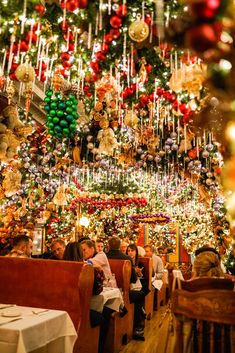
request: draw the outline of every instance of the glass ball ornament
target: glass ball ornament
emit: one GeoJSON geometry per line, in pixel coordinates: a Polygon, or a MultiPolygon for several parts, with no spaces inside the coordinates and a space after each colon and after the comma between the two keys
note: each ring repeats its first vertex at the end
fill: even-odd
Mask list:
{"type": "Polygon", "coordinates": [[[19,65],[16,70],[15,73],[16,76],[19,81],[27,83],[33,81],[35,77],[35,71],[34,69],[28,61],[27,61],[24,63],[19,65]]]}
{"type": "Polygon", "coordinates": [[[136,20],[129,26],[128,33],[131,39],[136,42],[143,42],[148,37],[149,33],[149,26],[142,20],[140,15],[138,15],[136,20]]]}

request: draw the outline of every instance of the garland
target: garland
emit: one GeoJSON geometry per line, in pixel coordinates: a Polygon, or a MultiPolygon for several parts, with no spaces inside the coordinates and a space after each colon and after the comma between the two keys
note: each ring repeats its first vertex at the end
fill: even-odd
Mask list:
{"type": "Polygon", "coordinates": [[[137,207],[144,207],[147,205],[147,201],[144,197],[138,198],[129,198],[124,200],[118,199],[114,200],[109,199],[105,200],[96,200],[90,197],[79,197],[77,198],[71,202],[71,206],[70,207],[71,209],[75,209],[77,203],[81,203],[86,205],[89,206],[95,206],[95,207],[100,209],[111,208],[121,208],[125,206],[135,205],[137,207]]]}
{"type": "Polygon", "coordinates": [[[157,224],[155,223],[161,224],[165,224],[170,222],[170,220],[171,220],[169,216],[165,215],[162,213],[158,214],[149,214],[135,215],[128,217],[133,221],[138,223],[142,223],[157,224]]]}

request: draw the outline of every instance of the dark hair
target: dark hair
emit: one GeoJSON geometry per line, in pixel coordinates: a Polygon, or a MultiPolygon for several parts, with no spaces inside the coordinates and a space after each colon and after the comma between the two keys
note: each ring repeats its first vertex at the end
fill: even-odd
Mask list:
{"type": "Polygon", "coordinates": [[[79,242],[71,242],[66,245],[66,246],[63,257],[63,260],[78,261],[83,261],[83,255],[81,247],[79,242]]]}
{"type": "Polygon", "coordinates": [[[138,248],[137,245],[133,243],[134,244],[129,244],[127,247],[126,254],[128,254],[128,249],[134,250],[136,251],[135,262],[135,266],[139,265],[138,264],[139,258],[138,248]]]}
{"type": "Polygon", "coordinates": [[[202,247],[196,250],[195,252],[195,256],[196,256],[203,252],[209,252],[207,251],[215,253],[219,258],[220,260],[220,257],[219,253],[216,249],[211,247],[205,247],[207,246],[203,247],[202,247]]]}
{"type": "Polygon", "coordinates": [[[21,244],[28,244],[31,238],[30,237],[26,235],[21,235],[23,236],[18,236],[13,239],[13,247],[19,246],[21,244]]]}
{"type": "Polygon", "coordinates": [[[81,243],[86,240],[91,240],[89,237],[85,236],[83,237],[82,237],[77,241],[80,243],[81,243]]]}
{"type": "Polygon", "coordinates": [[[119,238],[115,236],[111,237],[108,241],[108,245],[110,250],[119,250],[120,248],[121,242],[120,238],[119,238]]]}

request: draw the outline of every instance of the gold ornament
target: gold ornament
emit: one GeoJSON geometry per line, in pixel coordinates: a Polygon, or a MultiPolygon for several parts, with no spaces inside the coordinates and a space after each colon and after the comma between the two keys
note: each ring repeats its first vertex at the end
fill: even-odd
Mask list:
{"type": "Polygon", "coordinates": [[[35,77],[35,71],[31,64],[29,63],[29,59],[30,58],[26,57],[25,63],[19,65],[16,70],[15,73],[16,76],[19,81],[27,83],[33,81],[35,77]]]}
{"type": "Polygon", "coordinates": [[[8,101],[9,106],[11,103],[11,101],[15,93],[15,88],[13,82],[14,81],[10,81],[6,89],[6,90],[8,101]]]}
{"type": "Polygon", "coordinates": [[[140,42],[142,42],[148,37],[149,33],[149,26],[142,20],[140,15],[138,15],[137,18],[137,20],[132,23],[129,28],[128,33],[130,37],[133,41],[140,42]]]}
{"type": "Polygon", "coordinates": [[[55,73],[52,78],[52,87],[54,91],[59,91],[62,87],[64,79],[63,76],[57,73],[55,73]]]}

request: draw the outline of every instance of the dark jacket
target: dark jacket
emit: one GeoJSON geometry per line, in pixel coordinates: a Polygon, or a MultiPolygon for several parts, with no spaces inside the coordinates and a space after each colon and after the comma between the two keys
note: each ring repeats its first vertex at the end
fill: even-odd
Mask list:
{"type": "Polygon", "coordinates": [[[109,259],[113,259],[128,260],[130,261],[132,266],[131,277],[130,281],[131,283],[135,283],[137,280],[137,276],[135,270],[135,268],[132,261],[131,257],[123,253],[119,250],[109,250],[106,254],[106,255],[108,258],[109,259]]]}

